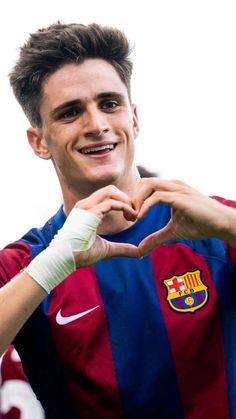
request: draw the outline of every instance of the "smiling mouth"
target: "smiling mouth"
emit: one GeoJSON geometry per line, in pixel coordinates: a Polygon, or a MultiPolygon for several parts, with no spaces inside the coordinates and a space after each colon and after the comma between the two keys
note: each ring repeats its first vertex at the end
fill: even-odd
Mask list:
{"type": "Polygon", "coordinates": [[[81,154],[86,155],[96,155],[109,153],[111,151],[115,149],[117,144],[110,144],[108,145],[104,145],[96,147],[85,148],[81,150],[80,151],[81,154]]]}

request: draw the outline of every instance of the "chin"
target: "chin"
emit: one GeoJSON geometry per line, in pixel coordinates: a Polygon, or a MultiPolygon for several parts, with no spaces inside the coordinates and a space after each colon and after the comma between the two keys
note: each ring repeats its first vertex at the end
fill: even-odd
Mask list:
{"type": "Polygon", "coordinates": [[[97,170],[96,173],[91,174],[91,180],[92,178],[98,182],[103,182],[107,184],[110,184],[115,182],[119,180],[119,178],[123,177],[125,172],[118,169],[116,170],[113,166],[112,168],[105,170],[101,168],[101,170],[97,170]]]}

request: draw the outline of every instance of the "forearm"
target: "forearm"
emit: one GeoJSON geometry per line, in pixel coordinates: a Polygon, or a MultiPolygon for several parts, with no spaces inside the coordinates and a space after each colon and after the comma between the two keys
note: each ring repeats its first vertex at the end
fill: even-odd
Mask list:
{"type": "Polygon", "coordinates": [[[23,271],[19,274],[0,290],[0,354],[2,354],[15,337],[18,332],[30,316],[47,294],[46,292],[37,282],[32,279],[28,273],[23,271]]]}

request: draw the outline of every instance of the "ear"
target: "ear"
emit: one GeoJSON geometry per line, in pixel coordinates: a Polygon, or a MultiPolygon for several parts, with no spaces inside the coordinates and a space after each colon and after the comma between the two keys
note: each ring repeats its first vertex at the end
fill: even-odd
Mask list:
{"type": "Polygon", "coordinates": [[[138,135],[139,131],[139,127],[138,118],[137,109],[136,105],[132,104],[133,121],[134,138],[136,139],[138,135]]]}
{"type": "Polygon", "coordinates": [[[43,136],[41,134],[40,130],[37,128],[30,127],[27,131],[27,135],[28,141],[34,152],[37,156],[43,159],[47,160],[51,158],[51,153],[48,148],[47,143],[43,136]]]}

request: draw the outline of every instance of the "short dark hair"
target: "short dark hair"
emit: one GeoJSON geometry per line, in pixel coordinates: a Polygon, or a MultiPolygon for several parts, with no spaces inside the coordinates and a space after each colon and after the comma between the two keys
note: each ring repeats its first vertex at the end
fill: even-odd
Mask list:
{"type": "Polygon", "coordinates": [[[110,63],[116,70],[120,78],[126,87],[130,98],[130,82],[132,71],[132,63],[130,57],[132,48],[127,38],[123,32],[117,29],[106,26],[102,26],[94,23],[87,25],[71,23],[72,24],[64,24],[59,22],[46,28],[40,29],[36,32],[31,34],[28,40],[20,50],[19,58],[15,66],[9,76],[11,85],[16,97],[32,126],[41,127],[42,123],[39,111],[42,97],[42,86],[44,81],[52,74],[66,64],[73,63],[78,64],[89,58],[98,58],[103,59],[110,63]]]}
{"type": "Polygon", "coordinates": [[[158,174],[155,172],[151,171],[142,165],[138,165],[137,168],[139,172],[141,178],[147,178],[154,177],[158,177],[158,174]]]}

